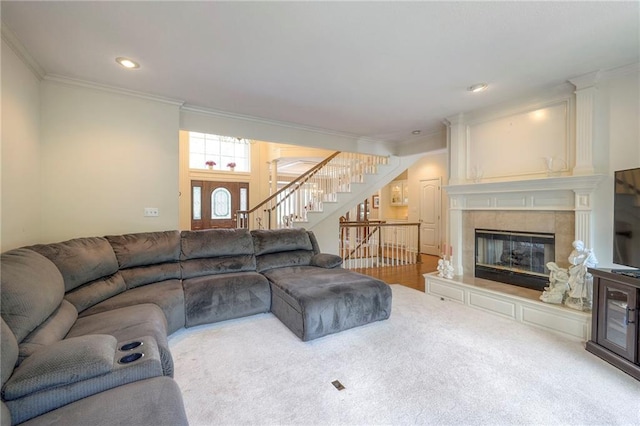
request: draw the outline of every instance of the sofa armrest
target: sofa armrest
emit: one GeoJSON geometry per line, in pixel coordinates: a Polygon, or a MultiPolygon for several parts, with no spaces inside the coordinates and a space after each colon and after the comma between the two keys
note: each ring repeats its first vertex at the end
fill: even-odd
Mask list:
{"type": "Polygon", "coordinates": [[[162,376],[163,372],[157,342],[152,336],[146,336],[118,343],[113,336],[95,334],[66,339],[38,350],[24,361],[14,372],[3,388],[3,401],[10,410],[13,424],[20,423],[70,403],[109,389],[149,378],[162,376]]]}
{"type": "Polygon", "coordinates": [[[117,346],[117,341],[114,336],[104,335],[87,335],[63,340],[38,350],[24,360],[7,382],[3,390],[4,400],[13,400],[41,390],[89,379],[110,372],[113,367],[113,361],[117,346]]]}
{"type": "Polygon", "coordinates": [[[343,264],[343,259],[339,256],[331,254],[324,253],[320,253],[313,256],[310,263],[311,265],[327,269],[332,269],[338,267],[343,264]]]}

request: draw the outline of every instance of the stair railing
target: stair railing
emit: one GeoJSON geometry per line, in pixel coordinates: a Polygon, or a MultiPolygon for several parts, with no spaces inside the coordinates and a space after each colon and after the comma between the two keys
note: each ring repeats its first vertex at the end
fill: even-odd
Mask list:
{"type": "Polygon", "coordinates": [[[377,172],[377,166],[387,162],[387,157],[366,154],[335,152],[312,168],[270,196],[250,210],[242,210],[237,212],[237,227],[253,229],[271,229],[293,227],[307,221],[308,212],[323,212],[323,202],[337,202],[338,192],[350,192],[352,182],[364,182],[365,174],[373,174],[377,172]]]}
{"type": "Polygon", "coordinates": [[[406,265],[410,264],[421,263],[420,248],[420,223],[387,223],[383,221],[362,221],[360,222],[340,222],[340,255],[343,259],[343,268],[352,269],[406,265]]]}

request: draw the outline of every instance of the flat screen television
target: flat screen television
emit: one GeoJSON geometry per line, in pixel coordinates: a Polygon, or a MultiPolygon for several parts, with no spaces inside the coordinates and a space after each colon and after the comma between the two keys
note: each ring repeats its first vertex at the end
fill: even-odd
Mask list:
{"type": "Polygon", "coordinates": [[[614,177],[615,181],[614,186],[614,230],[613,253],[613,262],[617,264],[640,269],[640,168],[616,171],[614,177]]]}

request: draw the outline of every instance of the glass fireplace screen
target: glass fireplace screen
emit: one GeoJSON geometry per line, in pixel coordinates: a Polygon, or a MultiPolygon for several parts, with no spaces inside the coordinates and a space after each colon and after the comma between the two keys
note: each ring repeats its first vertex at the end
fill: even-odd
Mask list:
{"type": "Polygon", "coordinates": [[[476,229],[475,233],[476,253],[475,259],[476,263],[475,268],[476,276],[527,287],[541,289],[545,286],[550,272],[545,265],[549,262],[555,261],[555,234],[534,233],[476,229]]]}

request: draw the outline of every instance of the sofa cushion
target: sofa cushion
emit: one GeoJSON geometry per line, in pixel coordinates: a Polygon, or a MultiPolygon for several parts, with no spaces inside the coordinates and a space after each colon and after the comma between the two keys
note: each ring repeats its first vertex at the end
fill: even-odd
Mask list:
{"type": "Polygon", "coordinates": [[[209,229],[211,230],[191,231],[182,231],[181,236],[181,260],[232,256],[241,255],[254,255],[254,250],[253,241],[249,230],[244,229],[209,229]]]}
{"type": "Polygon", "coordinates": [[[153,283],[181,278],[180,259],[180,232],[176,231],[154,232],[140,233],[106,237],[112,246],[117,258],[120,268],[120,272],[126,284],[129,289],[153,283]]]}
{"type": "Polygon", "coordinates": [[[201,324],[209,323],[261,313],[270,311],[271,295],[268,281],[264,276],[254,272],[239,272],[239,273],[212,275],[187,279],[184,280],[186,326],[189,327],[201,324]]]}
{"type": "Polygon", "coordinates": [[[13,371],[18,359],[19,349],[15,336],[4,320],[1,320],[0,339],[0,377],[1,381],[0,385],[3,385],[9,378],[13,371]]]}
{"type": "Polygon", "coordinates": [[[80,425],[104,426],[121,425],[155,425],[188,426],[188,421],[186,415],[180,390],[175,381],[167,377],[155,377],[126,384],[79,400],[34,418],[22,424],[22,426],[57,426],[80,425]]]}
{"type": "Polygon", "coordinates": [[[138,305],[124,307],[83,317],[79,317],[67,335],[68,338],[93,334],[106,334],[114,336],[119,341],[132,340],[144,336],[150,336],[155,338],[159,349],[164,375],[173,376],[173,362],[167,340],[167,321],[161,309],[154,304],[146,303],[138,305]]]}
{"type": "Polygon", "coordinates": [[[31,248],[51,260],[59,269],[64,279],[65,291],[70,291],[77,287],[100,278],[112,275],[118,271],[118,262],[111,246],[105,238],[95,237],[80,238],[58,243],[32,246],[31,248]]]}
{"type": "Polygon", "coordinates": [[[135,267],[121,270],[120,273],[129,289],[130,289],[158,282],[181,278],[181,269],[179,261],[177,261],[170,263],[165,263],[146,266],[135,267]]]}
{"type": "Polygon", "coordinates": [[[57,310],[44,322],[27,336],[19,345],[19,362],[31,355],[40,348],[51,345],[63,339],[76,321],[77,317],[77,311],[73,305],[64,299],[57,310]]]}
{"type": "Polygon", "coordinates": [[[37,352],[25,360],[9,379],[3,389],[3,396],[5,400],[14,400],[39,391],[64,385],[108,373],[112,369],[117,345],[117,341],[113,336],[103,335],[92,335],[66,339],[37,352]]]}
{"type": "Polygon", "coordinates": [[[183,327],[185,323],[184,294],[181,280],[175,279],[151,284],[129,290],[108,299],[82,312],[81,317],[83,317],[123,307],[137,305],[147,303],[153,303],[162,309],[167,321],[167,329],[168,333],[172,333],[183,327]]]}
{"type": "Polygon", "coordinates": [[[245,229],[213,229],[200,231],[182,231],[182,252],[181,257],[182,279],[218,274],[255,271],[256,267],[252,238],[250,232],[245,229]]]}
{"type": "Polygon", "coordinates": [[[129,234],[113,236],[105,236],[111,245],[118,261],[120,269],[130,268],[140,266],[146,266],[169,262],[178,262],[180,254],[180,231],[175,231],[153,232],[129,234]]]}
{"type": "Polygon", "coordinates": [[[336,255],[324,253],[318,253],[311,258],[310,263],[311,266],[317,266],[323,268],[331,269],[342,265],[343,261],[341,257],[336,255]]]}
{"type": "Polygon", "coordinates": [[[181,262],[182,274],[183,279],[187,279],[202,276],[221,274],[256,271],[256,258],[252,255],[237,255],[230,256],[207,258],[185,260],[181,262]]]}
{"type": "Polygon", "coordinates": [[[13,332],[18,342],[22,341],[27,335],[48,318],[59,306],[64,295],[64,284],[60,272],[53,263],[41,255],[29,249],[22,248],[9,251],[1,255],[1,278],[0,309],[2,317],[13,332]]]}
{"type": "Polygon", "coordinates": [[[65,299],[74,305],[77,311],[80,313],[94,305],[123,292],[126,290],[126,284],[120,273],[118,272],[113,275],[97,279],[79,287],[69,292],[65,295],[65,299]]]}
{"type": "Polygon", "coordinates": [[[250,231],[253,238],[255,254],[257,256],[272,253],[301,250],[313,251],[313,246],[309,235],[305,229],[301,228],[296,228],[292,229],[258,230],[250,231]]]}
{"type": "Polygon", "coordinates": [[[292,250],[294,251],[289,251],[273,253],[257,256],[256,261],[256,270],[261,273],[276,268],[299,266],[307,266],[311,264],[312,259],[315,255],[312,251],[304,250],[292,250]]]}

